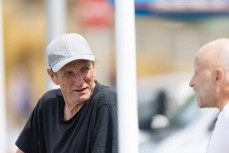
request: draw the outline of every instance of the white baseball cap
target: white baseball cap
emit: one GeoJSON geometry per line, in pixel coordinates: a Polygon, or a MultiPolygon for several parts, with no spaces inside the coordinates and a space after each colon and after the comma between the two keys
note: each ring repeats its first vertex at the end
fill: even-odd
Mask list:
{"type": "Polygon", "coordinates": [[[95,61],[95,57],[92,52],[90,47],[85,38],[79,34],[73,33],[66,33],[68,34],[64,34],[56,38],[52,41],[50,43],[47,47],[46,49],[46,53],[48,57],[48,60],[49,68],[53,70],[52,71],[56,73],[58,71],[65,65],[75,60],[79,60],[82,59],[86,60],[95,61]]]}

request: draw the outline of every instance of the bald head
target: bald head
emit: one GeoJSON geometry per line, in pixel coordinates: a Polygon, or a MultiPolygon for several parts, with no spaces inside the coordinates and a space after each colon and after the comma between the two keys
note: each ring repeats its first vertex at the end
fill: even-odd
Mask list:
{"type": "Polygon", "coordinates": [[[196,93],[196,96],[198,104],[201,108],[204,107],[216,107],[222,110],[226,103],[229,102],[229,39],[223,38],[222,38],[210,42],[205,45],[202,47],[200,49],[196,55],[194,65],[194,69],[195,71],[189,85],[193,88],[196,93]]]}
{"type": "Polygon", "coordinates": [[[216,40],[215,40],[208,43],[202,47],[200,49],[196,55],[196,58],[202,61],[206,64],[206,66],[213,68],[218,66],[222,67],[227,70],[229,70],[229,39],[225,38],[221,38],[216,40]]]}

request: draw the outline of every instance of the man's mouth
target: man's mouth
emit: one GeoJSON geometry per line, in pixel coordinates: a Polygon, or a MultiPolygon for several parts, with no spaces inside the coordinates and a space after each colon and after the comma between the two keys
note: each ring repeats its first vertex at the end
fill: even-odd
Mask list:
{"type": "Polygon", "coordinates": [[[84,92],[82,91],[86,90],[86,88],[81,88],[83,89],[78,89],[73,91],[80,92],[84,92]]]}

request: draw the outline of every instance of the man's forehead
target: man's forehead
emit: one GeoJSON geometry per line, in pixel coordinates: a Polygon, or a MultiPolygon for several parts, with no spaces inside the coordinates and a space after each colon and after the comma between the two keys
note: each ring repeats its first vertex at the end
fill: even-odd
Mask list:
{"type": "Polygon", "coordinates": [[[93,61],[85,60],[75,60],[73,61],[72,61],[64,66],[65,67],[67,67],[73,65],[78,65],[91,64],[92,62],[93,61]]]}
{"type": "Polygon", "coordinates": [[[195,68],[202,68],[207,67],[210,63],[208,62],[210,62],[207,57],[202,56],[204,55],[199,54],[199,55],[195,57],[194,64],[195,68]]]}
{"type": "Polygon", "coordinates": [[[85,60],[77,60],[73,61],[67,64],[60,69],[60,70],[64,70],[72,67],[80,67],[86,65],[93,65],[93,61],[85,60]]]}

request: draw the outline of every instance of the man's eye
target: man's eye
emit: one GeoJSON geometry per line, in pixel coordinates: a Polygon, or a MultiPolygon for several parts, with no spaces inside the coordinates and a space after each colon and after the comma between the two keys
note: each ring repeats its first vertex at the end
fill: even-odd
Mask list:
{"type": "Polygon", "coordinates": [[[84,67],[80,70],[83,72],[88,72],[90,69],[90,67],[84,67]]]}
{"type": "Polygon", "coordinates": [[[65,76],[68,77],[73,75],[73,72],[71,71],[69,71],[65,73],[65,76]]]}

